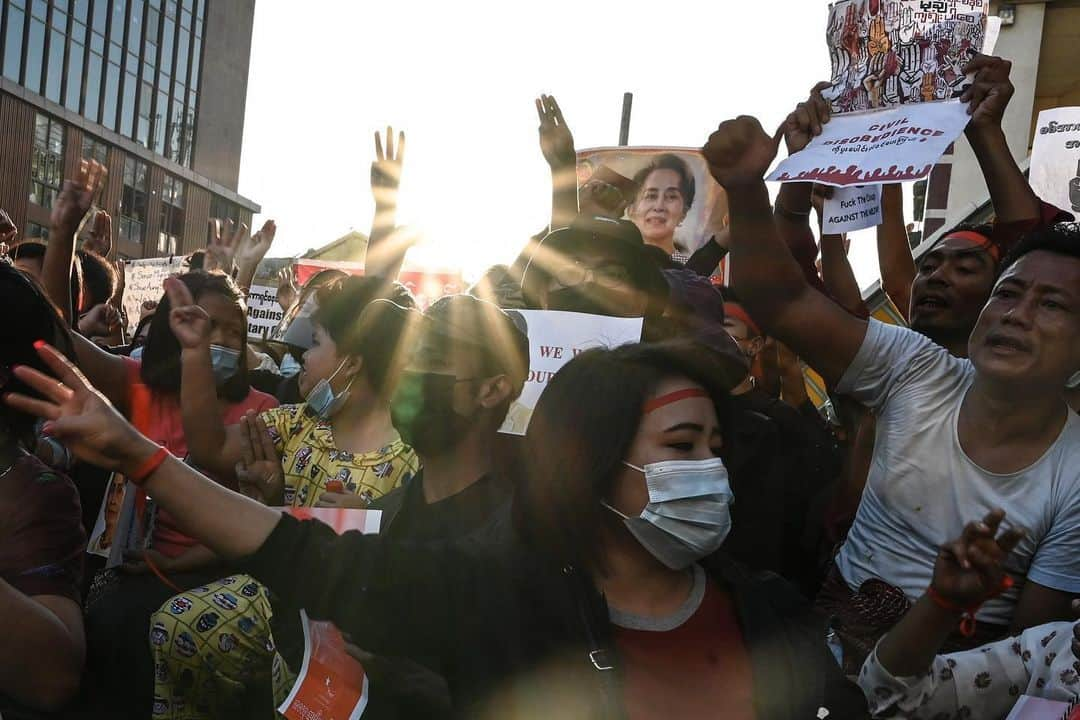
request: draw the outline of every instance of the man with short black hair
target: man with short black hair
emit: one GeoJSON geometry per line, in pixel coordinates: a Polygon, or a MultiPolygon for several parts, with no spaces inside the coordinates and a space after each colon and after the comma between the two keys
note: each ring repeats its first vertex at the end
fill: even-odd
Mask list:
{"type": "MultiPolygon", "coordinates": [[[[409,482],[375,501],[370,508],[382,510],[381,535],[394,542],[387,547],[406,548],[411,545],[460,546],[497,557],[510,540],[513,481],[498,460],[499,429],[512,402],[520,394],[529,369],[528,340],[511,316],[490,303],[465,294],[438,299],[426,312],[416,349],[390,405],[395,428],[420,457],[423,467],[409,482]]],[[[431,639],[401,627],[379,622],[355,641],[376,657],[365,656],[365,668],[375,675],[371,694],[372,710],[390,705],[409,717],[432,717],[449,703],[448,689],[438,676],[453,673],[455,669],[439,667],[437,649],[430,647],[431,639]],[[422,664],[380,656],[392,647],[395,658],[407,657],[422,664]]],[[[363,557],[322,558],[324,563],[347,567],[363,557]]],[[[396,617],[394,609],[373,609],[372,618],[396,617]]],[[[403,568],[412,561],[407,554],[387,561],[403,568]]],[[[289,571],[286,567],[261,570],[272,578],[289,571]]],[[[422,597],[415,602],[440,605],[443,599],[422,597]]],[[[299,667],[299,657],[287,658],[291,667],[299,667]]],[[[424,568],[410,568],[401,578],[424,568]]]]}
{"type": "Polygon", "coordinates": [[[1080,367],[1080,228],[1064,224],[1029,236],[1009,258],[969,340],[970,361],[956,358],[921,334],[852,316],[810,287],[777,235],[763,178],[777,147],[755,119],[745,116],[722,124],[704,149],[712,174],[728,191],[732,206],[733,281],[748,309],[768,333],[788,345],[842,393],[848,393],[878,414],[877,441],[868,481],[853,528],[837,559],[838,572],[819,598],[820,608],[832,612],[853,608],[871,611],[857,634],[847,637],[853,655],[865,654],[900,615],[882,612],[892,604],[901,609],[928,587],[938,546],[959,534],[967,520],[999,506],[1029,532],[1008,561],[1017,585],[983,605],[976,615],[982,629],[978,641],[1071,615],[1070,600],[1080,589],[1080,420],[1064,403],[1061,389],[1080,367]],[[894,586],[867,591],[864,584],[871,580],[894,586]]]}

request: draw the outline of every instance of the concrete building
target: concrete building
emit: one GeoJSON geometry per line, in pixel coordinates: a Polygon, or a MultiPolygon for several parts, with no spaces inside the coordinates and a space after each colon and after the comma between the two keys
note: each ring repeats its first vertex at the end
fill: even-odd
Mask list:
{"type": "MultiPolygon", "coordinates": [[[[1080,105],[1080,0],[1053,0],[1002,2],[994,0],[989,13],[1002,17],[1002,27],[995,54],[1012,61],[1011,78],[1016,90],[1005,115],[1003,127],[1010,149],[1021,167],[1026,169],[1033,138],[1033,129],[1039,112],[1047,108],[1080,105]]],[[[923,237],[929,240],[939,229],[947,229],[968,218],[990,219],[993,209],[987,206],[988,190],[967,139],[961,138],[932,171],[928,185],[923,237]]]]}
{"type": "Polygon", "coordinates": [[[315,249],[310,249],[301,257],[305,258],[329,261],[364,262],[369,241],[368,236],[355,230],[327,244],[315,249]]]}
{"type": "Polygon", "coordinates": [[[64,179],[82,158],[94,158],[107,165],[110,175],[99,205],[114,217],[114,249],[119,257],[136,258],[188,253],[205,245],[209,218],[228,218],[249,223],[260,206],[237,194],[255,0],[0,0],[0,206],[7,210],[24,238],[47,238],[50,207],[64,179]]]}

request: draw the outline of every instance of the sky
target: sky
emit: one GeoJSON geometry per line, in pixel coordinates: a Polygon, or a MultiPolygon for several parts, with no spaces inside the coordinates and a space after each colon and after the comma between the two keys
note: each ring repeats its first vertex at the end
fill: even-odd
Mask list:
{"type": "MultiPolygon", "coordinates": [[[[550,178],[538,144],[535,98],[544,93],[556,95],[579,149],[617,144],[623,92],[634,93],[629,144],[700,147],[720,121],[742,114],[755,114],[766,128],[775,128],[818,80],[830,76],[824,36],[827,8],[825,0],[774,0],[767,2],[596,0],[546,0],[541,3],[397,0],[391,4],[343,0],[258,0],[256,6],[239,191],[264,207],[255,225],[272,216],[280,229],[270,256],[291,256],[330,242],[353,229],[368,232],[373,212],[369,183],[375,131],[391,125],[408,136],[398,221],[423,233],[407,262],[434,268],[462,266],[468,280],[493,263],[511,261],[529,236],[547,225],[550,211],[550,178]]],[[[851,259],[861,286],[878,279],[874,233],[868,230],[853,239],[851,259]]]]}

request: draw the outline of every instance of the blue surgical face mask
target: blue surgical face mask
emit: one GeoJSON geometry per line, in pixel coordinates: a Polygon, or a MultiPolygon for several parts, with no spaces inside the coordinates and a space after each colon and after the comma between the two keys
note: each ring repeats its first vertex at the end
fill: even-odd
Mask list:
{"type": "Polygon", "coordinates": [[[306,399],[308,412],[323,420],[328,420],[342,408],[349,396],[352,382],[351,378],[344,391],[335,395],[330,383],[343,368],[347,360],[343,360],[335,372],[327,379],[320,379],[309,393],[306,399]]]}
{"type": "Polygon", "coordinates": [[[236,373],[239,367],[240,353],[239,351],[217,345],[210,345],[211,363],[216,385],[220,387],[230,380],[236,373]]]}
{"type": "Polygon", "coordinates": [[[140,346],[135,348],[130,352],[129,357],[132,359],[141,359],[144,351],[145,346],[140,346]]]}

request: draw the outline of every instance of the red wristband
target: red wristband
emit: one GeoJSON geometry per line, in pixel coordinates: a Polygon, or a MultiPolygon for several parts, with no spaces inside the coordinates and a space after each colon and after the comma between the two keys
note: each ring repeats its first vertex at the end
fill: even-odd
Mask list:
{"type": "Polygon", "coordinates": [[[932,586],[928,587],[926,595],[934,604],[946,611],[960,613],[961,617],[959,628],[960,632],[964,637],[969,638],[975,634],[976,628],[976,622],[975,615],[985,601],[999,595],[1014,585],[1013,579],[1008,575],[1003,575],[1000,587],[985,597],[978,603],[969,607],[963,607],[949,600],[936,591],[932,586]]]}
{"type": "Polygon", "coordinates": [[[160,465],[172,454],[164,447],[159,447],[156,451],[144,461],[131,473],[125,477],[136,485],[142,485],[149,476],[160,467],[160,465]]]}

